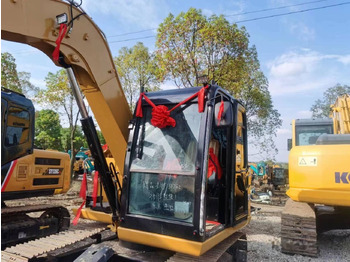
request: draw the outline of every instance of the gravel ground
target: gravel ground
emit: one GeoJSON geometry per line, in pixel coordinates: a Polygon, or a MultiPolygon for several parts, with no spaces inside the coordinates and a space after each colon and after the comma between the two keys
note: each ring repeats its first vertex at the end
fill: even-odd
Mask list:
{"type": "Polygon", "coordinates": [[[248,247],[248,261],[328,261],[350,261],[350,230],[335,230],[320,234],[318,240],[320,253],[318,258],[311,258],[298,255],[290,255],[281,253],[281,240],[280,235],[281,213],[283,209],[283,206],[275,206],[259,204],[254,204],[253,206],[261,209],[258,211],[253,213],[251,223],[243,230],[247,233],[248,247]]]}
{"type": "MultiPolygon", "coordinates": [[[[258,210],[252,213],[252,218],[250,224],[242,230],[247,234],[248,246],[248,261],[254,262],[257,261],[303,261],[350,261],[350,230],[335,230],[324,233],[319,236],[319,246],[320,252],[318,258],[311,258],[298,255],[289,255],[281,253],[280,248],[281,241],[280,234],[281,214],[285,200],[285,198],[279,196],[277,201],[272,201],[274,205],[256,204],[251,205],[258,210]]],[[[30,204],[55,204],[65,206],[70,210],[72,220],[74,216],[71,210],[80,206],[82,201],[79,197],[80,181],[74,181],[71,188],[67,194],[48,197],[42,197],[5,202],[10,206],[30,204]]],[[[93,221],[88,221],[80,220],[78,227],[92,226],[93,221]]]]}

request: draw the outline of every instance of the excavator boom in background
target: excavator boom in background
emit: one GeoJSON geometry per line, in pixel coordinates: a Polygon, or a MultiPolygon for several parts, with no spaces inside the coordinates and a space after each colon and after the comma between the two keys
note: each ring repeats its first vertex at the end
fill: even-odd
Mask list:
{"type": "Polygon", "coordinates": [[[119,241],[124,243],[151,246],[172,251],[171,255],[176,261],[179,252],[199,257],[205,253],[214,261],[219,259],[223,255],[238,255],[244,258],[246,244],[237,245],[244,236],[239,230],[250,222],[250,206],[249,195],[251,179],[248,174],[247,147],[247,122],[245,109],[241,103],[216,84],[205,83],[201,86],[179,90],[170,90],[141,94],[134,117],[131,114],[119,80],[107,42],[103,34],[88,15],[72,1],[42,0],[20,1],[2,1],[2,38],[6,40],[25,43],[41,50],[51,58],[54,50],[58,55],[55,64],[66,69],[82,118],[82,125],[94,162],[94,166],[103,188],[100,192],[99,201],[88,204],[90,197],[86,197],[86,208],[82,210],[82,217],[108,221],[116,227],[119,241]],[[99,125],[113,157],[112,161],[107,162],[103,154],[92,117],[88,115],[81,92],[85,97],[99,125]],[[63,35],[60,49],[55,48],[57,37],[63,35]],[[65,27],[68,33],[64,34],[65,27]]]}

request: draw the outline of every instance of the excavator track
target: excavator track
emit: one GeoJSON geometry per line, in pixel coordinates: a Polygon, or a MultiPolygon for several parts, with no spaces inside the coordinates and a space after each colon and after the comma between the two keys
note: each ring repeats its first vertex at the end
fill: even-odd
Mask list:
{"type": "Polygon", "coordinates": [[[31,205],[28,206],[3,207],[1,211],[1,221],[2,241],[1,246],[2,250],[7,247],[23,242],[57,233],[69,229],[70,217],[69,211],[65,207],[52,205],[31,205]]]}
{"type": "Polygon", "coordinates": [[[316,218],[315,211],[309,204],[301,202],[296,202],[289,198],[282,213],[281,236],[281,249],[283,253],[295,254],[299,254],[308,256],[317,257],[318,255],[317,239],[316,218]]]}
{"type": "MultiPolygon", "coordinates": [[[[94,236],[99,235],[104,231],[108,231],[109,234],[116,234],[108,230],[101,228],[97,228],[85,230],[79,229],[66,231],[35,240],[30,241],[26,243],[15,245],[17,246],[10,247],[1,252],[1,261],[16,261],[20,262],[29,261],[34,261],[40,258],[45,261],[45,256],[46,258],[50,257],[50,253],[59,254],[59,250],[67,247],[71,249],[75,245],[75,248],[79,242],[84,242],[84,240],[89,239],[94,236]]],[[[64,253],[68,253],[72,251],[64,250],[64,253]]],[[[91,245],[91,243],[84,243],[87,245],[91,245]]],[[[80,245],[80,247],[84,246],[84,245],[80,245]]]]}
{"type": "Polygon", "coordinates": [[[28,206],[22,206],[6,207],[2,207],[1,210],[1,215],[16,215],[22,213],[36,212],[43,211],[54,208],[56,208],[59,206],[55,205],[32,205],[28,206]]]}

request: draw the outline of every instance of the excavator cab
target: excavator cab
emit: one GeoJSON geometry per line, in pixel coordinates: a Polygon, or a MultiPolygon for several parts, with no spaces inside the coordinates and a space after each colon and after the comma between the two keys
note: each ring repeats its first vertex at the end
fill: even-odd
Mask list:
{"type": "MultiPolygon", "coordinates": [[[[125,163],[121,208],[121,223],[118,229],[118,236],[121,240],[173,250],[194,255],[200,255],[248,223],[250,217],[249,212],[248,192],[250,181],[247,175],[247,134],[245,110],[241,104],[218,86],[210,86],[208,93],[206,106],[203,113],[198,113],[198,103],[196,99],[186,103],[170,113],[177,125],[163,128],[152,126],[152,107],[144,100],[142,104],[143,118],[133,118],[130,125],[130,132],[125,163]],[[191,248],[185,251],[183,244],[191,248]]],[[[200,88],[188,88],[186,89],[147,93],[147,97],[156,105],[166,105],[169,109],[200,90],[200,88]]]]}
{"type": "Polygon", "coordinates": [[[8,90],[3,90],[1,96],[1,143],[1,162],[2,166],[14,160],[33,152],[34,134],[34,107],[31,101],[21,94],[8,90]]]}

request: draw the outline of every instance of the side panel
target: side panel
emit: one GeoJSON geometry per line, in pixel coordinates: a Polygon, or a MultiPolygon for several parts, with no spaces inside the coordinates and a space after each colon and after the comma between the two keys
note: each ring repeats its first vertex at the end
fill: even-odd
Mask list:
{"type": "Polygon", "coordinates": [[[287,193],[293,200],[298,201],[331,205],[346,206],[350,206],[350,168],[349,164],[350,154],[350,145],[316,145],[314,146],[301,146],[295,147],[291,150],[289,158],[289,178],[290,188],[287,193]]]}
{"type": "Polygon", "coordinates": [[[25,191],[28,196],[36,196],[52,194],[56,190],[61,193],[68,191],[70,184],[70,172],[69,165],[70,159],[68,154],[55,151],[41,150],[34,150],[33,154],[20,158],[12,162],[1,172],[6,174],[2,180],[2,186],[1,190],[3,199],[6,200],[19,198],[24,196],[20,193],[25,191]]]}

